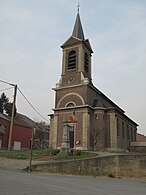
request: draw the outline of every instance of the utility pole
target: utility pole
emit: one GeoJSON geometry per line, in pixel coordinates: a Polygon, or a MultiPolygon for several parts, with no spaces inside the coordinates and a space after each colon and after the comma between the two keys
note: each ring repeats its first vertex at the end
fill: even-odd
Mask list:
{"type": "Polygon", "coordinates": [[[9,135],[8,144],[8,150],[11,150],[12,134],[13,130],[13,126],[15,113],[15,107],[16,101],[17,89],[17,85],[13,85],[14,87],[14,96],[12,108],[12,113],[10,127],[9,135]]]}
{"type": "Polygon", "coordinates": [[[32,170],[32,157],[33,153],[34,141],[34,136],[36,129],[34,126],[32,129],[32,133],[31,144],[30,155],[30,159],[29,172],[33,171],[32,170]]]}

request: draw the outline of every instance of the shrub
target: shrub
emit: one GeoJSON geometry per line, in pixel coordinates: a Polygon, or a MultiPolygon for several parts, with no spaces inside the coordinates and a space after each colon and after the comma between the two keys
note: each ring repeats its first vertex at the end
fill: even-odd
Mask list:
{"type": "Polygon", "coordinates": [[[58,149],[52,149],[51,153],[52,155],[56,155],[61,151],[58,149]]]}
{"type": "Polygon", "coordinates": [[[82,155],[81,154],[81,150],[74,150],[73,153],[73,155],[78,156],[82,155]]]}
{"type": "Polygon", "coordinates": [[[108,177],[112,178],[116,178],[115,177],[112,173],[108,175],[110,176],[108,177]]]}

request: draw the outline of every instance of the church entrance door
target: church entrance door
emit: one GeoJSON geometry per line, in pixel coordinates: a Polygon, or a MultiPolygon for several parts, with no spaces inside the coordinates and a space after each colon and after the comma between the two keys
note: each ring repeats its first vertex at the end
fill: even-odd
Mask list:
{"type": "Polygon", "coordinates": [[[71,126],[69,134],[70,144],[70,148],[74,148],[74,128],[72,127],[71,126]]]}

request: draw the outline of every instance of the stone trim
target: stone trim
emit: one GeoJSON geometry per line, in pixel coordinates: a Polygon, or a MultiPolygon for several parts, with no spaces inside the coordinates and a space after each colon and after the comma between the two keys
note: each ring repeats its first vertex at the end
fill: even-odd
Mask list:
{"type": "Polygon", "coordinates": [[[58,115],[54,115],[54,119],[53,117],[50,121],[50,136],[49,143],[49,147],[56,148],[57,146],[57,129],[58,119],[58,115]]]}
{"type": "Polygon", "coordinates": [[[85,103],[85,102],[82,96],[77,93],[73,92],[69,93],[68,93],[62,97],[59,101],[57,105],[57,107],[58,109],[60,105],[63,100],[68,96],[75,95],[80,98],[80,101],[81,99],[83,106],[85,103]]]}
{"type": "Polygon", "coordinates": [[[116,125],[117,121],[116,118],[115,113],[109,113],[110,119],[110,148],[117,148],[117,123],[116,125]]]}
{"type": "Polygon", "coordinates": [[[88,150],[89,148],[89,133],[90,121],[90,117],[88,113],[88,111],[84,113],[83,114],[83,129],[82,144],[82,149],[84,150],[88,150]]]}
{"type": "Polygon", "coordinates": [[[145,146],[146,148],[146,142],[130,142],[130,147],[134,147],[145,146]]]}

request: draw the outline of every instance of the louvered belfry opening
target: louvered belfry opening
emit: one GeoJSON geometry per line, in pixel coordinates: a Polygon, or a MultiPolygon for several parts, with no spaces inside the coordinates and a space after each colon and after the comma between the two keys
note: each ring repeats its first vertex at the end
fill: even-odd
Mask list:
{"type": "Polygon", "coordinates": [[[85,60],[84,64],[85,62],[84,67],[86,72],[88,73],[89,69],[89,58],[87,53],[85,53],[85,60]]]}
{"type": "Polygon", "coordinates": [[[73,50],[69,52],[68,59],[68,70],[73,69],[77,68],[76,67],[76,51],[73,50]]]}

